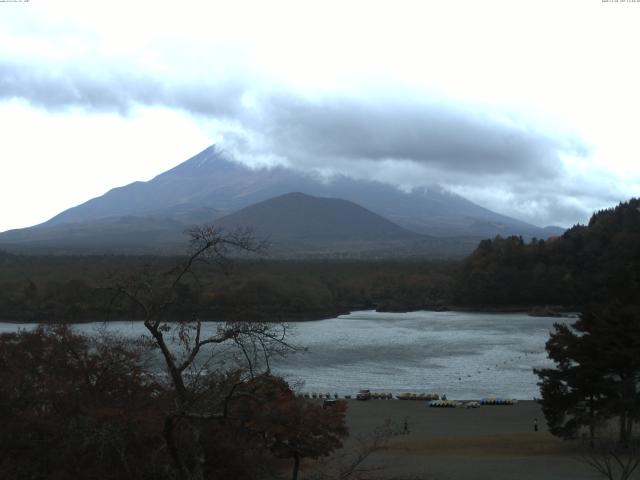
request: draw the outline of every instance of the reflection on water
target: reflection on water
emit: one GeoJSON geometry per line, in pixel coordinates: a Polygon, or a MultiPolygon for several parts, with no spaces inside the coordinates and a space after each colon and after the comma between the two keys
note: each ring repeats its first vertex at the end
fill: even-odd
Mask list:
{"type": "MultiPolygon", "coordinates": [[[[353,394],[360,388],[397,393],[405,391],[446,393],[449,398],[476,398],[496,396],[530,399],[539,395],[532,368],[551,365],[543,348],[554,322],[571,322],[575,320],[527,316],[523,314],[501,314],[442,312],[380,313],[372,311],[361,311],[326,320],[290,323],[290,341],[309,350],[273,362],[273,371],[283,375],[292,383],[304,382],[303,391],[345,394],[353,394]]],[[[146,332],[140,322],[113,322],[108,327],[128,337],[138,337],[146,332]]],[[[104,323],[90,323],[77,326],[78,330],[91,334],[104,323]]],[[[0,332],[16,330],[20,325],[0,323],[0,332]]],[[[205,330],[214,331],[216,323],[207,323],[205,330]]]]}

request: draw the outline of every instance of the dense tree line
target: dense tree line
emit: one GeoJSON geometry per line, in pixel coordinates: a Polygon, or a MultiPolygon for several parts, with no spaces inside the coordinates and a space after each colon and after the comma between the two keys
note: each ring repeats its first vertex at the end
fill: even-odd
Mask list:
{"type": "MultiPolygon", "coordinates": [[[[207,264],[197,264],[194,269],[203,288],[193,281],[182,286],[180,301],[175,304],[173,314],[188,314],[196,308],[206,320],[237,319],[251,319],[279,321],[326,318],[357,309],[413,310],[448,305],[453,293],[453,263],[418,261],[340,261],[336,260],[300,261],[238,260],[228,273],[207,264]]],[[[2,320],[53,322],[142,318],[142,312],[126,301],[113,302],[112,293],[108,288],[113,279],[134,270],[163,273],[181,260],[176,257],[97,256],[31,256],[0,253],[0,311],[2,320]]]]}
{"type": "Polygon", "coordinates": [[[522,306],[554,305],[581,307],[595,301],[607,301],[614,296],[622,302],[633,301],[640,287],[640,200],[632,199],[613,208],[594,213],[587,226],[578,225],[556,238],[526,242],[521,237],[498,238],[482,241],[474,252],[461,264],[456,280],[454,303],[469,305],[522,306]]]}
{"type": "Polygon", "coordinates": [[[579,320],[572,325],[556,324],[546,345],[549,356],[555,363],[555,367],[536,371],[540,381],[542,407],[551,432],[563,438],[574,438],[587,435],[593,449],[604,441],[607,446],[602,458],[590,457],[590,465],[612,478],[609,467],[614,459],[624,475],[630,474],[640,463],[637,433],[634,439],[634,427],[640,420],[640,275],[640,201],[634,199],[615,208],[596,213],[587,227],[576,227],[565,234],[549,251],[563,253],[562,267],[574,278],[576,299],[582,304],[579,320]],[[618,432],[615,444],[611,448],[611,430],[618,432]],[[628,458],[622,463],[621,450],[628,458]]]}

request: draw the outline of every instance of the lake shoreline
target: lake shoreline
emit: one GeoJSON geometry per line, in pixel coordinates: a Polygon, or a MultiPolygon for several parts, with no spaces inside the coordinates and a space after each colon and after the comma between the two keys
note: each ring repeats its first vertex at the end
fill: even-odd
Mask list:
{"type": "MultiPolygon", "coordinates": [[[[270,323],[283,323],[314,322],[328,320],[360,312],[392,313],[390,314],[407,313],[431,312],[469,313],[474,314],[524,314],[532,317],[553,318],[577,318],[577,314],[581,309],[576,306],[492,306],[434,305],[416,309],[407,309],[399,308],[395,309],[363,308],[358,308],[350,310],[340,310],[330,313],[321,313],[306,315],[270,316],[260,318],[256,317],[238,318],[232,315],[226,318],[205,318],[201,322],[254,321],[270,323]]],[[[94,319],[63,321],[41,321],[9,319],[0,319],[0,323],[23,325],[40,324],[44,325],[101,323],[122,322],[144,322],[143,318],[112,318],[108,319],[94,319]]],[[[166,323],[176,323],[180,320],[170,320],[166,323]]]]}

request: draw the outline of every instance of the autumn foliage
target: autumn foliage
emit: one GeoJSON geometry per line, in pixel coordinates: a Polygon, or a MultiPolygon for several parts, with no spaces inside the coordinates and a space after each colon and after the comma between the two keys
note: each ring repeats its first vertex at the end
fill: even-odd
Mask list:
{"type": "Polygon", "coordinates": [[[252,409],[252,414],[244,413],[247,419],[246,428],[264,436],[266,447],[278,458],[293,459],[293,479],[297,478],[301,460],[306,458],[315,459],[325,456],[342,447],[342,440],[349,434],[345,424],[346,402],[342,401],[325,408],[320,404],[300,397],[296,397],[283,380],[276,377],[267,376],[259,379],[251,385],[252,389],[268,393],[268,401],[243,403],[243,407],[252,409]]]}
{"type": "MultiPolygon", "coordinates": [[[[172,389],[161,376],[146,369],[147,352],[144,346],[108,336],[87,337],[73,332],[69,327],[57,326],[0,335],[0,478],[23,479],[151,479],[176,478],[176,468],[167,450],[164,431],[167,413],[173,408],[172,389]]],[[[290,470],[292,462],[296,473],[300,459],[320,457],[338,448],[347,433],[344,417],[346,406],[339,404],[324,410],[320,404],[297,398],[283,379],[267,374],[247,378],[242,372],[218,373],[202,380],[216,396],[204,397],[202,401],[221,402],[211,407],[225,413],[219,419],[202,419],[202,442],[207,453],[204,469],[205,478],[255,478],[266,472],[290,470]]],[[[189,422],[178,419],[175,423],[174,442],[184,459],[193,454],[193,444],[189,422]]]]}
{"type": "Polygon", "coordinates": [[[89,475],[94,478],[144,478],[153,476],[153,465],[145,464],[160,446],[157,434],[157,421],[161,415],[156,399],[160,394],[160,388],[145,373],[141,366],[140,352],[130,348],[116,339],[105,337],[95,340],[75,334],[68,327],[40,328],[33,331],[0,335],[0,411],[2,427],[0,431],[0,450],[3,454],[0,464],[0,478],[81,478],[89,475]]]}

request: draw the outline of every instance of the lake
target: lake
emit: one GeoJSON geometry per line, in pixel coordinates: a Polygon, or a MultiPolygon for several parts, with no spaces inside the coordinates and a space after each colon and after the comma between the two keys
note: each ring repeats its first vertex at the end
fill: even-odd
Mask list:
{"type": "MultiPolygon", "coordinates": [[[[521,399],[540,397],[532,369],[552,365],[543,347],[555,322],[572,322],[576,319],[537,317],[513,313],[503,314],[422,311],[405,313],[381,313],[373,311],[359,311],[332,319],[290,323],[290,342],[309,348],[307,352],[295,354],[273,362],[273,370],[293,384],[301,384],[300,391],[345,394],[354,394],[362,387],[381,392],[434,392],[447,395],[449,399],[467,399],[498,396],[521,399]]],[[[129,337],[137,337],[146,332],[141,322],[111,322],[108,328],[129,337]]],[[[103,323],[77,324],[76,329],[86,333],[95,332],[103,323]]],[[[0,332],[33,327],[0,322],[0,332]]],[[[216,323],[206,323],[204,331],[216,328],[216,323]]]]}

